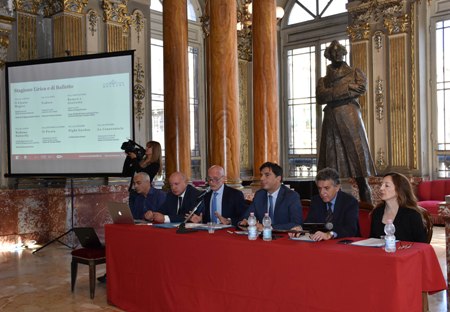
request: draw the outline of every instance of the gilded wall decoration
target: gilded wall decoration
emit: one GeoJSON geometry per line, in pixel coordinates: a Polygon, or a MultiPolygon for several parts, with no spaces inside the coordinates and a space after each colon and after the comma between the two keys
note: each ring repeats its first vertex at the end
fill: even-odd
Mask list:
{"type": "Polygon", "coordinates": [[[38,14],[39,9],[41,4],[41,1],[37,0],[15,0],[15,5],[16,11],[25,13],[34,14],[34,15],[38,14]]]}
{"type": "Polygon", "coordinates": [[[17,17],[17,43],[18,51],[17,60],[21,61],[24,60],[29,60],[37,58],[37,41],[36,26],[37,24],[35,15],[29,15],[31,14],[17,12],[16,19],[17,17]]]}
{"type": "Polygon", "coordinates": [[[135,11],[132,17],[132,25],[133,25],[137,35],[137,41],[139,44],[140,40],[141,34],[144,30],[145,24],[145,19],[142,13],[138,11],[135,11]]]}
{"type": "Polygon", "coordinates": [[[384,117],[384,94],[383,81],[380,77],[376,80],[375,89],[375,93],[376,113],[376,118],[381,124],[381,121],[384,117]]]}
{"type": "Polygon", "coordinates": [[[415,8],[416,4],[412,2],[410,9],[411,20],[410,21],[411,25],[410,30],[410,37],[411,55],[410,53],[411,61],[411,100],[412,130],[413,134],[412,135],[412,144],[413,152],[412,167],[417,170],[418,164],[418,158],[417,135],[417,111],[416,90],[416,86],[415,49],[415,29],[414,25],[415,17],[415,8]]]}
{"type": "Polygon", "coordinates": [[[137,61],[137,62],[134,69],[134,73],[136,80],[136,82],[141,83],[144,81],[145,76],[144,67],[142,63],[141,64],[140,59],[138,56],[137,61]]]}
{"type": "Polygon", "coordinates": [[[97,31],[97,27],[99,16],[94,10],[89,10],[87,14],[87,17],[89,26],[89,30],[91,34],[91,36],[95,36],[94,35],[97,31]]]}
{"type": "Polygon", "coordinates": [[[210,17],[207,15],[203,15],[200,17],[200,21],[202,26],[203,33],[203,37],[206,38],[209,36],[210,32],[210,17]]]}
{"type": "Polygon", "coordinates": [[[145,88],[142,84],[144,81],[145,76],[144,67],[139,57],[137,60],[134,70],[135,80],[134,94],[135,102],[135,117],[138,121],[138,125],[140,129],[141,121],[144,117],[145,111],[145,104],[144,100],[146,96],[146,92],[145,88]]]}
{"type": "Polygon", "coordinates": [[[367,40],[370,36],[370,27],[369,23],[362,23],[364,24],[359,24],[351,25],[347,27],[347,31],[352,41],[365,40],[367,40]]]}
{"type": "Polygon", "coordinates": [[[385,170],[387,166],[386,163],[385,158],[385,154],[384,152],[380,147],[377,153],[376,164],[376,168],[378,172],[381,172],[385,170]]]}
{"type": "Polygon", "coordinates": [[[0,18],[0,69],[2,69],[7,59],[7,54],[10,41],[10,40],[9,36],[12,29],[12,23],[16,20],[12,17],[8,15],[1,15],[0,18]]]}
{"type": "Polygon", "coordinates": [[[374,34],[374,45],[377,52],[381,52],[380,51],[383,47],[383,32],[381,31],[376,31],[374,34]]]}
{"type": "Polygon", "coordinates": [[[112,1],[114,0],[103,0],[102,7],[104,11],[104,22],[115,22],[123,25],[125,31],[127,31],[131,23],[131,19],[127,6],[128,0],[112,1]]]}

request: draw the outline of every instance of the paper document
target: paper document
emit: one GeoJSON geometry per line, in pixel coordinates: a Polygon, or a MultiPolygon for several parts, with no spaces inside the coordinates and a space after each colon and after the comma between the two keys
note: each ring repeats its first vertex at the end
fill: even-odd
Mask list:
{"type": "MultiPolygon", "coordinates": [[[[201,230],[208,230],[208,226],[207,224],[199,223],[187,223],[186,226],[186,228],[193,228],[201,230]]],[[[216,224],[214,224],[214,229],[217,230],[228,228],[232,227],[232,225],[216,224]]]]}
{"type": "Polygon", "coordinates": [[[305,234],[307,235],[302,235],[299,237],[290,237],[291,240],[303,241],[310,242],[316,242],[315,240],[311,239],[309,234],[305,234]]]}
{"type": "Polygon", "coordinates": [[[372,247],[383,247],[385,244],[384,240],[376,238],[371,238],[363,240],[362,240],[351,243],[351,245],[361,246],[372,247]]]}
{"type": "Polygon", "coordinates": [[[158,224],[153,224],[154,227],[161,228],[174,228],[178,227],[180,223],[160,223],[158,224]]]}

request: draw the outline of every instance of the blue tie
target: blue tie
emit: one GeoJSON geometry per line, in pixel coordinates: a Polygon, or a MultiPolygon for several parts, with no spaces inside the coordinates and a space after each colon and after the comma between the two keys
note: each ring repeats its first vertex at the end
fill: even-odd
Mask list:
{"type": "Polygon", "coordinates": [[[272,223],[274,223],[274,214],[273,203],[273,199],[272,195],[268,195],[269,203],[269,216],[271,219],[272,223]]]}
{"type": "Polygon", "coordinates": [[[218,219],[215,213],[217,210],[217,200],[216,198],[218,194],[219,193],[215,192],[213,194],[212,204],[211,213],[211,220],[213,223],[217,223],[218,219]]]}

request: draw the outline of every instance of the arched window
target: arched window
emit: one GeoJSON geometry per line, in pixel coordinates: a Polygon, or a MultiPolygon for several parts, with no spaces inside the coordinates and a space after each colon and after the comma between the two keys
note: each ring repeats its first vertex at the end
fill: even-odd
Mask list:
{"type": "Polygon", "coordinates": [[[315,176],[317,172],[318,149],[322,122],[322,111],[323,107],[316,105],[315,93],[316,83],[319,78],[326,74],[326,66],[330,63],[323,55],[326,47],[333,40],[338,40],[350,50],[346,32],[347,22],[347,16],[345,8],[346,1],[342,0],[305,1],[293,0],[287,4],[287,20],[281,29],[281,42],[283,54],[282,61],[282,100],[281,111],[284,122],[283,137],[287,137],[287,142],[282,143],[284,162],[287,177],[304,178],[310,178],[315,176]]]}
{"type": "MultiPolygon", "coordinates": [[[[203,47],[201,26],[199,23],[199,18],[201,14],[200,6],[196,0],[188,0],[188,9],[187,7],[189,33],[188,44],[188,59],[190,122],[191,164],[192,171],[191,176],[192,179],[201,179],[204,174],[202,174],[203,168],[202,159],[206,159],[204,144],[201,140],[204,135],[204,120],[200,116],[205,108],[199,104],[204,102],[204,95],[201,87],[204,83],[202,72],[203,72],[203,47]]],[[[150,53],[151,57],[151,100],[152,122],[152,139],[160,142],[162,146],[164,155],[164,90],[163,67],[162,14],[163,7],[160,0],[151,0],[150,7],[152,16],[150,53]]]]}

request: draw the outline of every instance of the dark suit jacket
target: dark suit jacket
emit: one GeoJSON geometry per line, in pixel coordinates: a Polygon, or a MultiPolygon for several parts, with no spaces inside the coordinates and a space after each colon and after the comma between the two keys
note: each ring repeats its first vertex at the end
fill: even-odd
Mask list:
{"type": "MultiPolygon", "coordinates": [[[[192,185],[188,185],[185,192],[183,199],[182,205],[177,214],[178,196],[174,195],[171,191],[167,193],[166,199],[161,208],[156,211],[169,216],[171,222],[183,222],[185,219],[185,214],[189,213],[197,204],[199,202],[198,197],[202,192],[198,190],[194,187],[192,185]]],[[[201,204],[197,210],[196,214],[200,214],[203,209],[203,204],[201,204]]]]}
{"type": "MultiPolygon", "coordinates": [[[[274,218],[272,221],[272,228],[278,230],[288,230],[295,226],[302,224],[302,208],[299,194],[295,191],[291,190],[284,185],[281,185],[275,205],[274,218]]],[[[254,212],[257,219],[261,224],[265,213],[268,212],[267,190],[261,189],[256,192],[253,200],[242,219],[247,219],[251,212],[254,212]]]]}
{"type": "MultiPolygon", "coordinates": [[[[333,230],[337,235],[337,237],[353,237],[360,236],[359,229],[359,219],[358,221],[359,206],[358,201],[351,195],[341,191],[338,191],[334,207],[333,217],[332,221],[333,225],[333,230]]],[[[312,196],[310,210],[304,223],[324,223],[327,215],[327,204],[321,199],[319,195],[312,196]]]]}
{"type": "MultiPolygon", "coordinates": [[[[222,196],[222,216],[226,218],[230,218],[233,225],[236,225],[244,213],[246,209],[244,196],[242,192],[226,185],[225,184],[222,196]]],[[[211,221],[210,211],[210,207],[211,199],[213,192],[211,191],[204,197],[204,201],[203,222],[206,223],[211,221]]]]}

